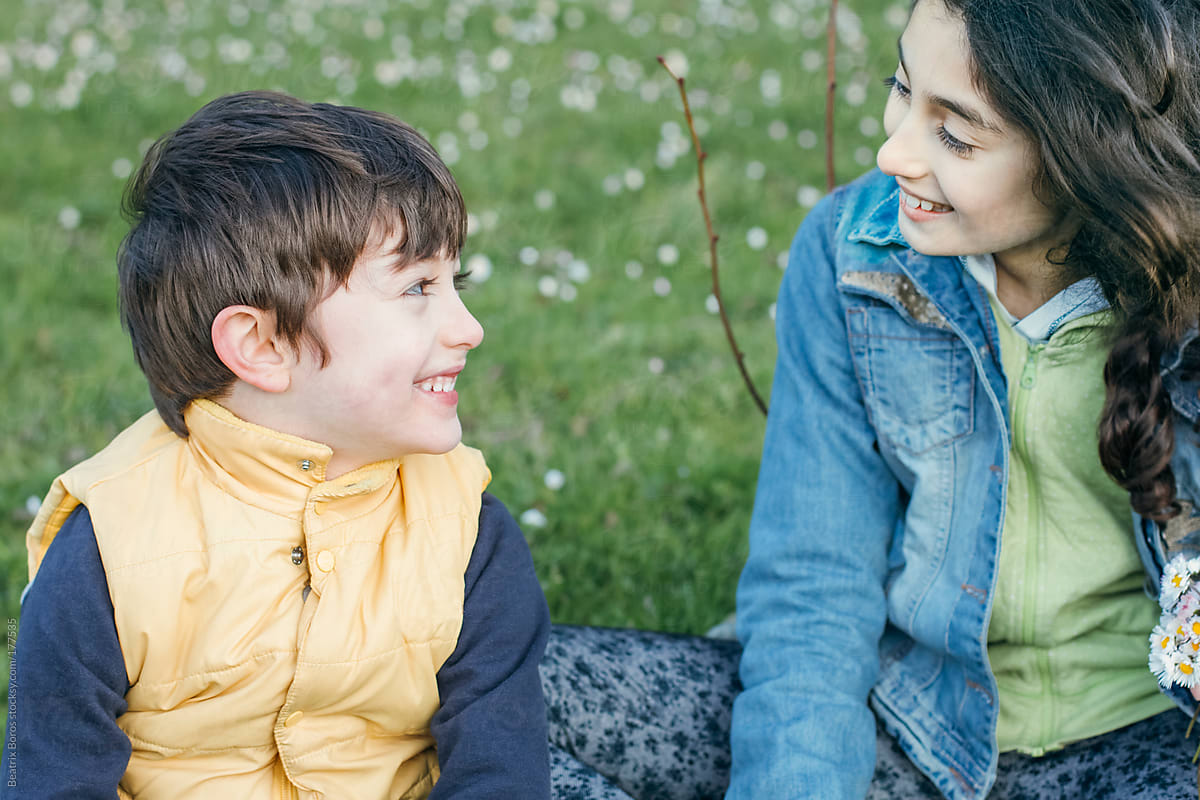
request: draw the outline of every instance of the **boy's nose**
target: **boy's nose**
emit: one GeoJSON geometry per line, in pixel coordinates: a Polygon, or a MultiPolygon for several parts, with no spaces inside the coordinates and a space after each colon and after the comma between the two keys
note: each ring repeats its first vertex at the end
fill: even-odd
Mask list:
{"type": "Polygon", "coordinates": [[[482,326],[466,307],[461,298],[455,295],[454,300],[455,305],[452,311],[451,318],[446,327],[447,336],[450,341],[448,346],[474,349],[483,341],[484,333],[482,326]]]}

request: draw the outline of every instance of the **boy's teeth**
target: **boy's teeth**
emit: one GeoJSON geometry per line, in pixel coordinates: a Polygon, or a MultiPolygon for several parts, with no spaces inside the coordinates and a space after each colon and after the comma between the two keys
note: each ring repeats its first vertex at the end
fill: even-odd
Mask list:
{"type": "Polygon", "coordinates": [[[904,199],[906,204],[911,208],[915,208],[920,205],[920,201],[916,198],[910,195],[904,194],[904,199]]]}
{"type": "Polygon", "coordinates": [[[453,390],[456,381],[456,377],[451,377],[440,376],[424,381],[419,385],[422,390],[433,392],[445,392],[453,390]]]}
{"type": "Polygon", "coordinates": [[[930,211],[933,209],[933,203],[927,200],[923,200],[920,202],[920,206],[923,210],[930,211]]]}

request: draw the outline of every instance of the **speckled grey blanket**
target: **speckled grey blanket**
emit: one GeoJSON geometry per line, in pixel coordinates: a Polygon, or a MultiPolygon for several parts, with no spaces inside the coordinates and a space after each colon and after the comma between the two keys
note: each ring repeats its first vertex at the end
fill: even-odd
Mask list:
{"type": "MultiPolygon", "coordinates": [[[[541,670],[550,727],[553,797],[557,800],[693,800],[722,797],[730,769],[728,737],[732,701],[740,687],[737,677],[738,645],[730,641],[625,630],[556,626],[552,632],[541,670]]],[[[1169,711],[1118,731],[1081,742],[1037,759],[1009,752],[1002,755],[991,800],[1169,800],[1197,797],[1196,772],[1190,761],[1198,739],[1195,731],[1190,741],[1183,740],[1188,720],[1181,712],[1169,711]]],[[[909,761],[889,735],[878,731],[877,765],[868,800],[940,798],[941,794],[909,761]]]]}

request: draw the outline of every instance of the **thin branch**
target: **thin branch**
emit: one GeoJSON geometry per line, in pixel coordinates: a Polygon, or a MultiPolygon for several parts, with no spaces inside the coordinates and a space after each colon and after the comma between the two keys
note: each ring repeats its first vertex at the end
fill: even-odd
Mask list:
{"type": "Polygon", "coordinates": [[[677,83],[694,148],[697,155],[699,187],[698,195],[709,240],[709,245],[713,294],[716,299],[721,320],[739,371],[756,405],[763,414],[767,414],[767,407],[758,392],[744,364],[744,357],[737,345],[720,291],[717,244],[719,238],[715,232],[707,202],[704,166],[707,154],[702,148],[696,128],[682,77],[677,76],[661,55],[657,60],[677,83]]]}
{"type": "Polygon", "coordinates": [[[836,66],[835,62],[837,34],[837,16],[838,0],[831,0],[831,4],[827,32],[827,76],[825,118],[825,144],[826,178],[827,191],[832,191],[836,185],[835,178],[833,144],[834,111],[836,80],[836,66]]]}

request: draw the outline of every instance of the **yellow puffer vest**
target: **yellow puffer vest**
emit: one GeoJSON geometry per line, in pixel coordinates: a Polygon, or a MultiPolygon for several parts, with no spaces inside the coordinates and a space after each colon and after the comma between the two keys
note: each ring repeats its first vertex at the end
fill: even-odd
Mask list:
{"type": "Polygon", "coordinates": [[[491,479],[480,452],[461,445],[450,453],[374,464],[325,482],[330,448],[247,423],[212,402],[196,401],[185,412],[190,438],[178,438],[152,411],[121,434],[106,449],[56,479],[28,535],[31,580],[55,535],[75,505],[85,504],[93,520],[129,681],[128,711],[117,720],[132,742],[132,758],[121,783],[122,795],[142,800],[315,798],[366,800],[427,797],[439,772],[428,723],[440,704],[435,674],[454,649],[461,629],[465,571],[475,544],[482,490],[491,479]]]}

